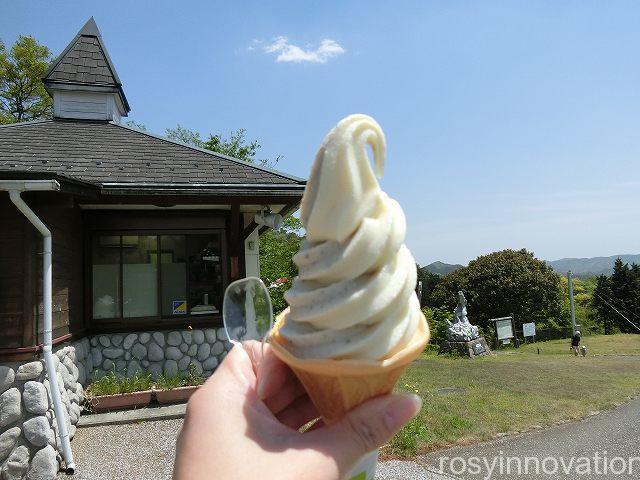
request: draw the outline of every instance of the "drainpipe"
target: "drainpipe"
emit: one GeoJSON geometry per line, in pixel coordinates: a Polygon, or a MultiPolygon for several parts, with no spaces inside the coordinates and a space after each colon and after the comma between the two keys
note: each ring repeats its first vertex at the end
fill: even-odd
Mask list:
{"type": "Polygon", "coordinates": [[[15,205],[40,233],[43,238],[43,303],[44,311],[43,334],[43,353],[47,372],[50,384],[50,390],[59,434],[63,457],[66,465],[65,473],[72,476],[75,472],[75,466],[71,449],[69,434],[66,424],[64,408],[57,382],[57,375],[53,359],[52,346],[52,236],[50,231],[25,202],[20,195],[24,191],[57,191],[61,188],[57,181],[49,180],[17,180],[13,181],[0,181],[0,190],[8,191],[11,200],[15,205]]]}

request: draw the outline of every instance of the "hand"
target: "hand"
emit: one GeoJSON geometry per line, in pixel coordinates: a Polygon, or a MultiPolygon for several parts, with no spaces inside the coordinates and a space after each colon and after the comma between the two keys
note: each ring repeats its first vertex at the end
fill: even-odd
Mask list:
{"type": "Polygon", "coordinates": [[[386,443],[407,422],[417,414],[421,406],[419,397],[412,395],[386,395],[371,400],[352,410],[340,421],[331,425],[324,425],[320,419],[305,433],[298,432],[300,427],[320,416],[302,386],[288,367],[265,345],[263,357],[260,342],[245,342],[242,346],[236,345],[211,377],[190,399],[181,433],[178,438],[173,476],[176,480],[203,480],[207,479],[232,480],[279,479],[340,480],[360,457],[386,443]]]}

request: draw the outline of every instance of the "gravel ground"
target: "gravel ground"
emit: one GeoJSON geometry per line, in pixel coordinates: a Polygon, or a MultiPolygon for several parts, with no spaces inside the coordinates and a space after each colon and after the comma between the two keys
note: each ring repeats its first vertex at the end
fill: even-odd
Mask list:
{"type": "Polygon", "coordinates": [[[71,478],[61,473],[57,479],[94,480],[162,480],[171,478],[175,448],[175,441],[182,424],[182,419],[176,420],[154,421],[122,425],[114,425],[79,428],[71,444],[78,473],[71,478]]]}
{"type": "Polygon", "coordinates": [[[379,464],[376,473],[376,480],[405,480],[409,479],[414,480],[454,480],[456,477],[436,473],[427,468],[411,461],[386,461],[379,464]]]}

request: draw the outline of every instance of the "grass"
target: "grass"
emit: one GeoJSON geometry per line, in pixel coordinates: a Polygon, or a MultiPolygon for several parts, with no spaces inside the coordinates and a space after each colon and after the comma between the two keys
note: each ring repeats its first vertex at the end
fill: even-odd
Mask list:
{"type": "Polygon", "coordinates": [[[640,356],[598,356],[592,355],[640,353],[640,335],[586,336],[583,341],[589,348],[589,355],[585,358],[571,356],[568,351],[568,340],[542,342],[489,357],[482,357],[474,360],[435,356],[432,352],[427,352],[410,366],[398,383],[398,390],[418,393],[423,398],[424,406],[418,417],[404,428],[382,452],[385,457],[405,457],[453,444],[464,444],[491,439],[499,433],[524,431],[582,418],[592,412],[611,408],[640,393],[640,356]],[[451,387],[465,389],[462,393],[439,393],[438,388],[451,387]]]}
{"type": "Polygon", "coordinates": [[[141,372],[132,377],[124,377],[117,374],[114,370],[89,385],[86,390],[88,396],[95,396],[121,394],[149,390],[152,388],[163,389],[172,389],[180,387],[201,385],[206,380],[203,376],[197,373],[193,365],[189,365],[189,372],[185,375],[165,376],[161,376],[153,380],[151,374],[146,372],[141,372]]]}
{"type": "MultiPolygon", "coordinates": [[[[581,344],[587,346],[589,355],[603,355],[620,354],[624,355],[633,354],[640,355],[640,335],[634,334],[618,334],[614,335],[606,335],[586,336],[582,338],[581,344]]],[[[523,344],[520,349],[522,352],[537,353],[537,348],[540,348],[540,354],[566,354],[569,350],[570,339],[562,339],[543,342],[531,343],[523,344]]]]}
{"type": "Polygon", "coordinates": [[[88,396],[110,395],[137,392],[151,389],[153,382],[150,374],[146,373],[139,373],[132,377],[121,377],[115,374],[115,370],[88,385],[86,391],[88,396]]]}

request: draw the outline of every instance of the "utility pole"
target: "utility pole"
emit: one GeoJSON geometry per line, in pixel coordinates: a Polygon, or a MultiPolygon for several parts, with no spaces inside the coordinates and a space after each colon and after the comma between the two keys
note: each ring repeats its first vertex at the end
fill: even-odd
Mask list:
{"type": "Polygon", "coordinates": [[[572,331],[575,335],[576,329],[574,302],[573,287],[572,272],[568,270],[567,275],[569,292],[570,308],[571,317],[572,325],[572,331]]]}

